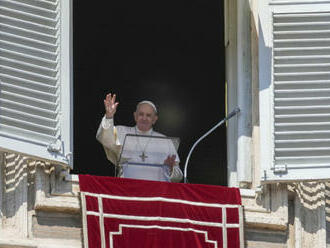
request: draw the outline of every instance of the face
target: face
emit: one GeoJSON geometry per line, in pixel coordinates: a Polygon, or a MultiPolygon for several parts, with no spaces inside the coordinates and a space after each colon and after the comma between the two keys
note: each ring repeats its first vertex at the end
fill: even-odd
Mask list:
{"type": "Polygon", "coordinates": [[[134,111],[134,118],[138,129],[141,131],[145,132],[151,129],[152,127],[156,122],[158,118],[158,117],[153,108],[148,104],[140,104],[137,109],[135,113],[134,111]]]}

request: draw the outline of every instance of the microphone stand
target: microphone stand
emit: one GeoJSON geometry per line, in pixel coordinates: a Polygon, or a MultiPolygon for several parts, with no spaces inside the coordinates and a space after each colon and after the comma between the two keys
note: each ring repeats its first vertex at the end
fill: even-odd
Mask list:
{"type": "Polygon", "coordinates": [[[184,172],[184,183],[187,183],[187,169],[189,160],[192,153],[194,149],[200,141],[201,141],[211,133],[218,127],[222,125],[223,123],[231,118],[240,112],[240,110],[237,106],[231,113],[229,113],[227,117],[226,117],[218,123],[212,128],[202,136],[195,142],[190,150],[185,163],[184,172]]]}

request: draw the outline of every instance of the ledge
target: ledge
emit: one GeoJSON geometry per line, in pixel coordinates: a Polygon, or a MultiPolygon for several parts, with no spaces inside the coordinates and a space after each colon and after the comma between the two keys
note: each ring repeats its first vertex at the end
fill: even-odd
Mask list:
{"type": "MultiPolygon", "coordinates": [[[[257,191],[253,189],[240,189],[240,193],[242,197],[255,197],[257,193],[257,191]]],[[[66,174],[65,177],[65,181],[70,182],[79,183],[79,175],[75,174],[66,174]]]]}
{"type": "Polygon", "coordinates": [[[277,216],[273,216],[269,214],[270,215],[269,217],[263,216],[257,216],[259,217],[251,216],[245,216],[244,224],[246,228],[250,228],[263,229],[275,230],[284,231],[288,229],[288,224],[285,219],[280,218],[277,216]]]}
{"type": "Polygon", "coordinates": [[[10,239],[0,239],[0,248],[38,248],[38,244],[37,246],[36,242],[29,240],[22,240],[12,239],[8,238],[10,239]]]}
{"type": "Polygon", "coordinates": [[[25,239],[5,238],[7,239],[0,238],[0,248],[52,248],[64,248],[62,247],[69,248],[79,248],[83,247],[81,241],[69,240],[44,239],[32,239],[34,240],[29,239],[25,239]]]}
{"type": "Polygon", "coordinates": [[[242,197],[247,197],[252,198],[256,197],[257,193],[256,195],[256,190],[250,189],[240,189],[241,198],[242,197]]]}
{"type": "Polygon", "coordinates": [[[63,212],[63,211],[67,212],[76,213],[80,213],[81,209],[80,208],[80,202],[78,197],[74,196],[70,197],[66,196],[51,196],[49,197],[38,197],[36,200],[35,206],[35,210],[54,211],[59,212],[63,212]]]}
{"type": "Polygon", "coordinates": [[[66,174],[65,177],[65,181],[77,183],[79,183],[79,175],[75,174],[66,174]]]}
{"type": "Polygon", "coordinates": [[[283,0],[279,1],[281,0],[275,1],[273,0],[268,4],[273,5],[287,5],[304,4],[317,4],[326,3],[330,3],[330,1],[328,0],[315,0],[311,1],[313,0],[306,2],[308,1],[294,0],[283,0]]]}

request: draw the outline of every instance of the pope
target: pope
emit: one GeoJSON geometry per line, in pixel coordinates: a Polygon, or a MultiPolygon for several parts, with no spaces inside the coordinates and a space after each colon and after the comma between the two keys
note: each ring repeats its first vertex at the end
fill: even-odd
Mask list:
{"type": "MultiPolygon", "coordinates": [[[[131,127],[121,125],[115,126],[114,123],[114,117],[118,109],[119,102],[116,102],[116,95],[109,93],[104,100],[105,114],[100,123],[96,136],[97,140],[103,145],[107,158],[119,169],[117,175],[118,176],[123,177],[122,165],[119,161],[119,157],[123,147],[122,146],[126,135],[129,134],[137,135],[165,137],[165,135],[155,131],[153,128],[158,119],[158,112],[154,103],[146,100],[138,103],[136,107],[136,110],[133,115],[136,125],[131,127]]],[[[163,161],[159,161],[159,163],[163,163],[167,169],[163,171],[164,175],[160,181],[180,182],[183,176],[182,172],[179,166],[179,159],[174,148],[173,151],[174,154],[169,154],[163,161]]],[[[146,152],[149,148],[154,150],[161,146],[153,142],[149,144],[148,142],[143,143],[138,142],[135,148],[140,150],[141,155],[139,156],[143,162],[144,162],[147,157],[146,152]]]]}

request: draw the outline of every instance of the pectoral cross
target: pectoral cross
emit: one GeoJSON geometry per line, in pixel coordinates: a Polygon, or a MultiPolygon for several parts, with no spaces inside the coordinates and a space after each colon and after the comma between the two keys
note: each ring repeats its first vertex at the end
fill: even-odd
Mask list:
{"type": "Polygon", "coordinates": [[[148,156],[146,156],[144,152],[143,151],[141,155],[138,156],[142,159],[143,163],[147,157],[148,158],[148,156]]]}

